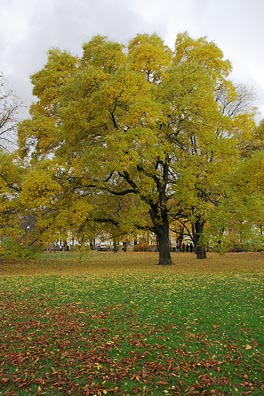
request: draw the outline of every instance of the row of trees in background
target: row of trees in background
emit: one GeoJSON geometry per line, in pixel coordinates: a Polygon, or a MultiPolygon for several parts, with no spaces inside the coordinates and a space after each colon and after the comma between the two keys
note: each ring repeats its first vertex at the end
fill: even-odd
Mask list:
{"type": "Polygon", "coordinates": [[[58,238],[64,238],[69,230],[83,243],[102,231],[110,233],[115,240],[147,230],[155,233],[159,248],[159,264],[171,264],[169,236],[171,230],[184,227],[191,234],[198,258],[205,258],[208,241],[221,250],[226,246],[245,241],[253,245],[262,243],[262,227],[264,223],[263,194],[264,150],[263,141],[264,124],[256,125],[254,120],[255,114],[248,91],[244,87],[234,85],[230,79],[231,65],[217,45],[204,38],[193,39],[186,33],[178,34],[173,52],[157,35],[138,34],[126,47],[101,36],[96,36],[84,45],[82,57],[78,58],[60,50],[50,50],[45,67],[32,76],[33,93],[37,99],[30,108],[30,118],[18,125],[18,150],[10,154],[0,150],[1,236],[13,235],[22,243],[44,246],[58,238]],[[33,219],[29,233],[27,222],[29,218],[33,219]]]}

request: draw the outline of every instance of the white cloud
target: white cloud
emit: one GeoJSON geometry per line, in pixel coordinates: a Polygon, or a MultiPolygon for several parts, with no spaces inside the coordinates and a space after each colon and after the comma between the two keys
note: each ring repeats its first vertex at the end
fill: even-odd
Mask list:
{"type": "Polygon", "coordinates": [[[32,100],[30,75],[43,67],[46,61],[48,48],[57,47],[68,50],[75,55],[81,53],[82,44],[96,34],[103,34],[114,40],[126,42],[138,33],[157,33],[164,39],[166,43],[173,47],[177,33],[187,30],[194,37],[206,36],[217,44],[223,51],[226,57],[231,60],[234,70],[233,74],[236,79],[253,86],[260,98],[260,106],[263,110],[264,96],[264,79],[262,70],[264,65],[264,53],[262,49],[262,38],[264,34],[264,26],[263,22],[264,8],[264,0],[121,0],[0,0],[1,21],[0,30],[0,45],[1,61],[0,68],[4,73],[15,91],[28,106],[32,100]]]}

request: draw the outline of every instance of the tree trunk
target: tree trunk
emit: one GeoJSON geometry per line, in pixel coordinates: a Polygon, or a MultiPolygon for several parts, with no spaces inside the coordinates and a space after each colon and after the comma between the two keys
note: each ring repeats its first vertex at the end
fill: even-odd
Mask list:
{"type": "Polygon", "coordinates": [[[114,250],[113,248],[114,253],[117,253],[118,251],[117,243],[115,239],[113,242],[114,246],[114,250]]]}
{"type": "Polygon", "coordinates": [[[204,245],[203,246],[202,238],[201,238],[203,234],[205,222],[198,220],[197,220],[194,225],[194,229],[195,233],[194,237],[195,249],[197,255],[197,259],[205,259],[206,257],[206,249],[204,245]]]}
{"type": "Polygon", "coordinates": [[[169,226],[167,223],[159,225],[156,227],[156,233],[158,242],[159,260],[159,265],[171,265],[172,261],[170,251],[169,229],[169,226]]]}
{"type": "Polygon", "coordinates": [[[204,259],[208,256],[206,256],[206,251],[205,247],[201,246],[198,245],[197,248],[197,259],[204,259]]]}

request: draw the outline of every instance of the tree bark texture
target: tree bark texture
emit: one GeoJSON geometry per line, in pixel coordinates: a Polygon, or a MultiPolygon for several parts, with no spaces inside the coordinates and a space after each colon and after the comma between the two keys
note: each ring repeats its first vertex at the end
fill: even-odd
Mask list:
{"type": "Polygon", "coordinates": [[[169,229],[169,225],[168,223],[164,223],[159,225],[155,227],[158,242],[159,260],[159,265],[171,265],[172,263],[171,255],[170,250],[169,229]]]}

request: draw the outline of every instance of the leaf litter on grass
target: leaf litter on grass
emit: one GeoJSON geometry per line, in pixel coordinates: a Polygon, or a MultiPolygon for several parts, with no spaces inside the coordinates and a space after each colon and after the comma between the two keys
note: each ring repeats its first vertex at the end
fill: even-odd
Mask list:
{"type": "Polygon", "coordinates": [[[0,277],[1,309],[1,336],[0,380],[3,396],[26,395],[128,395],[264,395],[263,346],[264,303],[263,276],[258,274],[227,276],[204,275],[198,276],[157,273],[138,272],[98,277],[65,276],[25,277],[0,277]]]}

